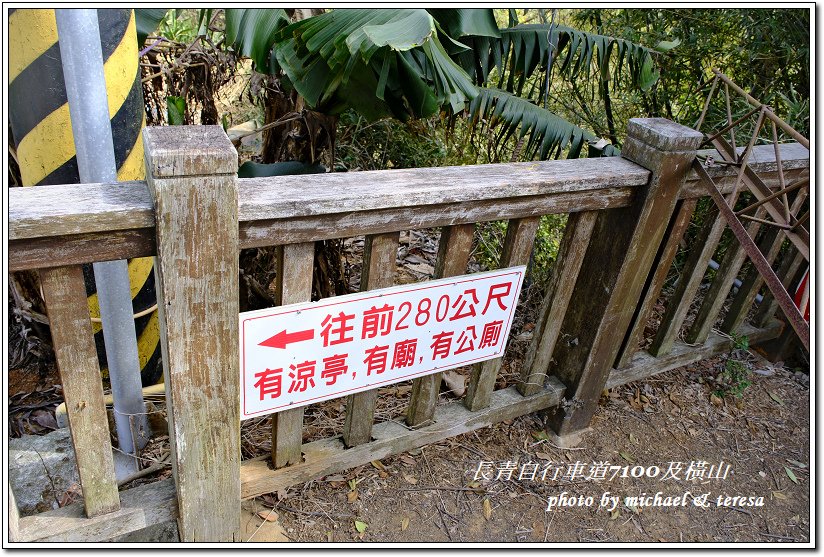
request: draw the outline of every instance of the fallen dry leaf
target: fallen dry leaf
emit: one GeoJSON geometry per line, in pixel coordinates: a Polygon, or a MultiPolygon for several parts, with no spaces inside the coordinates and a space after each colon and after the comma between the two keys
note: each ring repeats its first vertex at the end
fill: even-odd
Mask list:
{"type": "Polygon", "coordinates": [[[401,530],[404,531],[408,528],[409,524],[409,520],[407,517],[403,517],[401,523],[401,530]]]}
{"type": "Polygon", "coordinates": [[[491,519],[492,511],[492,505],[490,500],[488,499],[484,499],[483,502],[483,512],[484,516],[487,521],[491,519]]]}
{"type": "Polygon", "coordinates": [[[277,521],[279,517],[278,513],[274,512],[271,510],[262,510],[257,513],[258,516],[264,520],[269,522],[273,522],[277,521]]]}
{"type": "Polygon", "coordinates": [[[442,379],[447,388],[454,396],[459,397],[463,396],[465,392],[465,377],[461,374],[450,370],[448,370],[442,373],[442,379]]]}
{"type": "Polygon", "coordinates": [[[622,451],[618,453],[623,459],[631,463],[635,463],[635,458],[630,454],[626,452],[622,451]]]}
{"type": "Polygon", "coordinates": [[[404,474],[403,476],[405,481],[409,483],[414,485],[418,483],[417,479],[410,475],[404,474]]]}

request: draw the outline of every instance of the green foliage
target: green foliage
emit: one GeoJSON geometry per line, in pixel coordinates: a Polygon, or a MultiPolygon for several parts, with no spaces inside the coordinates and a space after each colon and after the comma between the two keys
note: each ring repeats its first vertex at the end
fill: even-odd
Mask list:
{"type": "Polygon", "coordinates": [[[336,114],[351,106],[371,121],[389,115],[402,120],[431,116],[445,103],[458,112],[476,93],[476,89],[464,72],[449,56],[440,41],[436,21],[423,9],[347,9],[333,11],[294,23],[281,31],[275,41],[274,52],[281,67],[301,96],[316,110],[336,114]]]}
{"type": "Polygon", "coordinates": [[[275,37],[281,29],[290,24],[290,20],[284,9],[225,9],[226,24],[225,29],[226,42],[231,45],[242,55],[250,58],[254,61],[256,70],[261,73],[272,74],[276,72],[278,68],[272,49],[275,37]]]}
{"type": "Polygon", "coordinates": [[[586,32],[563,25],[535,24],[527,24],[501,29],[501,38],[473,37],[464,40],[472,49],[458,57],[464,68],[473,75],[476,83],[485,84],[490,80],[491,70],[496,67],[499,76],[498,87],[520,96],[524,91],[524,87],[535,73],[545,71],[549,61],[550,44],[556,45],[552,66],[569,80],[595,78],[618,85],[623,73],[628,70],[633,88],[647,89],[655,83],[658,77],[653,58],[653,50],[630,41],[609,36],[586,32]]]}
{"type": "MultiPolygon", "coordinates": [[[[656,57],[662,76],[656,85],[642,94],[638,104],[627,108],[651,116],[663,116],[692,127],[699,117],[708,88],[698,93],[697,88],[712,79],[711,68],[718,68],[752,95],[773,108],[777,114],[799,130],[809,130],[798,111],[792,114],[792,104],[797,107],[809,98],[810,70],[810,11],[805,8],[685,8],[631,9],[588,9],[570,11],[576,26],[586,29],[597,20],[601,22],[601,32],[644,44],[657,45],[680,41],[677,47],[656,57]],[[796,99],[788,102],[781,95],[796,99]]],[[[723,110],[708,116],[707,125],[718,129],[727,116],[723,110]]]]}
{"type": "Polygon", "coordinates": [[[168,10],[164,8],[142,8],[134,10],[135,14],[136,27],[138,40],[138,44],[141,48],[147,37],[155,31],[164,19],[168,10]]]}
{"type": "MultiPolygon", "coordinates": [[[[548,280],[553,265],[556,259],[567,220],[567,215],[554,214],[541,217],[535,241],[529,269],[530,280],[543,288],[548,280]]],[[[493,269],[498,267],[507,227],[507,220],[479,223],[476,227],[476,241],[477,247],[474,253],[475,260],[486,269],[493,269]]]]}
{"type": "Polygon", "coordinates": [[[169,9],[161,21],[157,29],[160,35],[170,40],[182,43],[190,43],[198,36],[199,24],[199,15],[196,10],[169,9]]]}
{"type": "Polygon", "coordinates": [[[443,130],[437,118],[404,122],[389,118],[370,122],[353,110],[348,110],[341,115],[338,122],[336,146],[336,170],[372,170],[390,168],[416,168],[460,164],[460,161],[448,156],[445,144],[442,138],[443,130]]]}
{"type": "MultiPolygon", "coordinates": [[[[492,9],[448,9],[357,9],[335,10],[285,26],[285,14],[276,15],[277,10],[227,10],[227,41],[240,52],[254,59],[257,70],[272,74],[282,70],[286,88],[294,87],[312,109],[329,114],[341,114],[351,108],[371,122],[388,116],[403,121],[426,118],[445,108],[453,115],[462,114],[469,103],[473,125],[487,126],[487,117],[494,120],[500,140],[525,139],[528,148],[522,151],[526,157],[579,156],[583,143],[599,137],[537,105],[538,98],[523,98],[526,83],[535,91],[549,65],[550,37],[558,50],[552,64],[565,79],[573,81],[597,76],[616,84],[625,81],[638,90],[648,89],[658,79],[653,50],[627,40],[579,30],[564,25],[518,25],[517,14],[509,14],[513,27],[499,28],[492,9]],[[499,89],[481,89],[495,79],[499,89]]],[[[674,43],[661,43],[661,49],[672,48],[674,43]]]]}
{"type": "MultiPolygon", "coordinates": [[[[586,142],[594,142],[598,140],[597,136],[568,122],[542,107],[534,105],[528,100],[497,89],[479,88],[479,94],[470,105],[469,112],[474,126],[482,119],[490,132],[497,128],[495,141],[500,144],[506,142],[517,133],[518,141],[528,137],[523,150],[526,159],[538,158],[542,160],[549,158],[557,158],[566,150],[568,158],[577,158],[586,142]]],[[[605,152],[607,156],[616,154],[615,148],[609,145],[605,152]]]]}
{"type": "Polygon", "coordinates": [[[749,347],[748,337],[739,335],[732,333],[733,345],[733,354],[726,360],[724,369],[715,380],[718,387],[715,394],[722,398],[727,395],[731,395],[736,398],[740,398],[748,387],[752,385],[750,378],[750,370],[746,363],[740,360],[740,351],[747,351],[749,347]]]}
{"type": "Polygon", "coordinates": [[[186,114],[186,102],[185,98],[176,96],[166,96],[167,112],[167,121],[169,125],[181,125],[185,124],[186,114]]]}

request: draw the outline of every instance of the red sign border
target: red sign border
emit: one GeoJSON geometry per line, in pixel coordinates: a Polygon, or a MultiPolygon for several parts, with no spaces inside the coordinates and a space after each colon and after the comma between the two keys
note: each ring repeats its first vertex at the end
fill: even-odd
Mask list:
{"type": "MultiPolygon", "coordinates": [[[[298,310],[289,308],[299,304],[275,307],[271,313],[242,319],[240,330],[241,359],[244,373],[242,373],[243,380],[242,391],[243,406],[241,419],[248,419],[256,416],[276,413],[291,408],[300,408],[313,403],[315,399],[330,400],[343,396],[351,391],[364,392],[369,388],[359,387],[348,389],[306,400],[297,407],[294,403],[286,404],[247,414],[246,409],[246,379],[245,326],[246,322],[295,312],[316,309],[379,298],[386,296],[380,292],[396,287],[389,288],[363,292],[363,293],[374,292],[374,295],[356,299],[340,301],[340,297],[331,297],[314,303],[310,306],[298,310]]],[[[508,339],[504,339],[501,349],[490,356],[481,357],[450,364],[446,366],[436,366],[423,371],[401,376],[397,376],[387,380],[365,385],[365,387],[377,387],[386,384],[392,384],[413,378],[420,377],[436,373],[439,368],[445,369],[451,369],[471,363],[493,359],[505,350],[508,339]]],[[[518,267],[517,270],[479,277],[472,275],[465,275],[452,280],[452,285],[506,276],[515,275],[519,277],[517,282],[519,286],[515,302],[512,306],[505,329],[509,332],[514,312],[517,307],[521,292],[523,274],[525,273],[525,267],[518,267]]],[[[440,287],[450,282],[450,279],[435,279],[442,284],[430,284],[435,281],[415,283],[413,288],[392,292],[387,295],[394,295],[440,287]]]]}

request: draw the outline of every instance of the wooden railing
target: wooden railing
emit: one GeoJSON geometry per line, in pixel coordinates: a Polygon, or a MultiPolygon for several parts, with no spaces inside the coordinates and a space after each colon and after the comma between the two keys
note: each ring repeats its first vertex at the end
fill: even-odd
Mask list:
{"type": "MultiPolygon", "coordinates": [[[[696,132],[661,119],[631,120],[623,157],[475,166],[314,175],[261,179],[236,179],[237,155],[219,127],[148,128],[144,133],[148,181],[10,189],[9,269],[37,269],[41,276],[83,490],[84,504],[20,518],[12,498],[9,515],[14,540],[87,541],[107,539],[162,521],[177,519],[183,541],[239,539],[239,501],[532,412],[557,407],[551,422],[559,443],[569,442],[588,426],[602,390],[727,351],[731,340],[711,331],[740,263],[725,256],[703,310],[688,331],[689,346],[677,338],[724,227],[711,214],[690,251],[650,351],[638,350],[645,327],[699,199],[706,192],[688,170],[702,137],[696,132]],[[377,390],[349,396],[342,436],[303,444],[303,408],[284,411],[272,416],[272,456],[240,462],[238,328],[238,253],[246,247],[279,246],[278,295],[283,305],[310,300],[315,240],[366,236],[361,288],[372,289],[392,285],[400,230],[442,226],[435,278],[466,274],[475,222],[509,219],[499,267],[522,265],[529,259],[541,215],[570,214],[518,385],[495,391],[500,359],[474,365],[465,399],[438,405],[439,374],[415,379],[405,425],[391,420],[373,425],[377,390]],[[167,406],[174,478],[118,493],[114,474],[102,387],[87,308],[81,266],[89,262],[155,255],[167,406]]],[[[766,297],[752,325],[743,322],[761,283],[748,275],[723,322],[722,331],[739,330],[755,342],[779,335],[774,306],[766,297]]],[[[809,151],[793,144],[781,146],[785,180],[809,173],[809,151]]],[[[756,149],[750,163],[771,187],[778,185],[773,149],[756,149]]],[[[735,170],[721,166],[708,169],[723,192],[730,189],[735,170]]],[[[798,267],[791,253],[782,258],[780,274],[791,281],[798,267]]]]}

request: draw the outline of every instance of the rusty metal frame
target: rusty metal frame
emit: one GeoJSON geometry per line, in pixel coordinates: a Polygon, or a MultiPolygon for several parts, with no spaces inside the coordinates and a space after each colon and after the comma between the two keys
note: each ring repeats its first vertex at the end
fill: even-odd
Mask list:
{"type": "Polygon", "coordinates": [[[701,163],[696,159],[693,163],[694,169],[706,187],[732,231],[764,280],[798,336],[805,348],[809,351],[809,325],[806,321],[765,257],[728,204],[701,163]]]}
{"type": "Polygon", "coordinates": [[[722,159],[714,162],[737,167],[738,172],[733,189],[734,193],[727,199],[733,199],[743,184],[755,198],[755,202],[736,212],[720,192],[700,161],[696,160],[692,165],[744,250],[762,277],[806,349],[809,350],[809,325],[754,240],[747,232],[740,219],[744,219],[779,228],[781,232],[809,263],[809,232],[804,226],[810,215],[809,209],[802,217],[797,216],[809,194],[809,178],[800,179],[790,184],[786,184],[780,152],[778,133],[779,128],[798,143],[809,149],[810,141],[776,115],[771,108],[752,97],[717,69],[713,69],[714,76],[709,93],[695,127],[699,131],[708,113],[713,97],[719,89],[718,85],[722,83],[725,97],[726,125],[721,129],[705,133],[704,144],[712,145],[722,159]],[[777,191],[772,192],[748,165],[749,158],[761,132],[766,124],[770,127],[772,143],[775,150],[779,187],[777,191]],[[736,150],[735,135],[736,128],[758,114],[751,137],[741,154],[736,150]],[[744,97],[753,108],[743,116],[733,121],[732,115],[730,90],[744,97]],[[791,206],[787,194],[799,190],[791,206]],[[757,209],[765,215],[754,216],[746,213],[757,209]],[[723,136],[730,133],[729,143],[723,136]]]}

